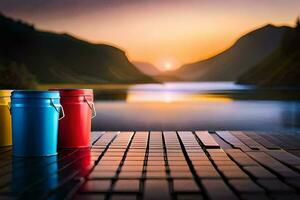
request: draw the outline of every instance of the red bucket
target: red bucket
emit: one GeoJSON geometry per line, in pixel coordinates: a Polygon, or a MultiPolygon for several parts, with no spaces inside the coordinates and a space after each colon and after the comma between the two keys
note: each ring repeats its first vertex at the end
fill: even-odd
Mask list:
{"type": "Polygon", "coordinates": [[[59,123],[59,127],[58,148],[82,148],[89,147],[90,143],[91,125],[91,119],[96,116],[96,113],[93,101],[93,89],[50,89],[55,90],[60,92],[60,98],[61,96],[60,102],[64,110],[65,116],[59,123]]]}

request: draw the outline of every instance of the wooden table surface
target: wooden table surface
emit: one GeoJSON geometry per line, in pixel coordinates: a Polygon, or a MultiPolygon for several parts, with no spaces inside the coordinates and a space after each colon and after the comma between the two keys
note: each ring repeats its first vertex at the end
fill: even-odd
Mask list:
{"type": "Polygon", "coordinates": [[[186,199],[300,199],[300,133],[288,132],[222,131],[191,131],[133,132],[92,132],[91,149],[70,149],[60,150],[57,156],[37,158],[20,158],[12,157],[11,147],[0,148],[0,199],[104,199],[108,200],[127,199],[186,199]]]}

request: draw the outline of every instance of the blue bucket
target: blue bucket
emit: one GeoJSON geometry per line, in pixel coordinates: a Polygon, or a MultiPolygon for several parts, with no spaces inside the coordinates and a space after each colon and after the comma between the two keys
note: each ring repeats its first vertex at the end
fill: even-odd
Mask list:
{"type": "Polygon", "coordinates": [[[58,123],[61,109],[63,114],[62,119],[64,115],[62,107],[60,104],[60,97],[59,92],[53,91],[26,91],[21,90],[17,91],[14,91],[11,96],[12,131],[13,145],[13,156],[49,156],[58,154],[57,153],[58,123]]]}

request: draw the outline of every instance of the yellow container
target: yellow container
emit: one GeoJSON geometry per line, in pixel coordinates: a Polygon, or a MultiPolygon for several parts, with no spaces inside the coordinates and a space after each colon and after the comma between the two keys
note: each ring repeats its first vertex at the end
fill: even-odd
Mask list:
{"type": "Polygon", "coordinates": [[[8,146],[12,145],[12,136],[11,117],[9,107],[10,106],[10,102],[11,90],[0,90],[0,146],[8,146]]]}

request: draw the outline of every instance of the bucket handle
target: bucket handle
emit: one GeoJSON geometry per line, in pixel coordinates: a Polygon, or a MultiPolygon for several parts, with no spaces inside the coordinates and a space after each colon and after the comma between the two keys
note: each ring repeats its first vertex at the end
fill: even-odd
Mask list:
{"type": "Polygon", "coordinates": [[[62,116],[58,119],[60,120],[64,118],[65,117],[65,113],[62,105],[60,104],[54,104],[53,99],[50,99],[51,104],[60,115],[60,112],[59,108],[61,108],[62,114],[62,116]]]}
{"type": "Polygon", "coordinates": [[[86,102],[91,110],[92,110],[93,113],[91,118],[97,117],[96,116],[96,111],[94,103],[87,100],[86,96],[84,96],[84,101],[86,101],[86,102]]]}
{"type": "Polygon", "coordinates": [[[7,106],[10,112],[11,115],[11,102],[8,102],[7,106]]]}

